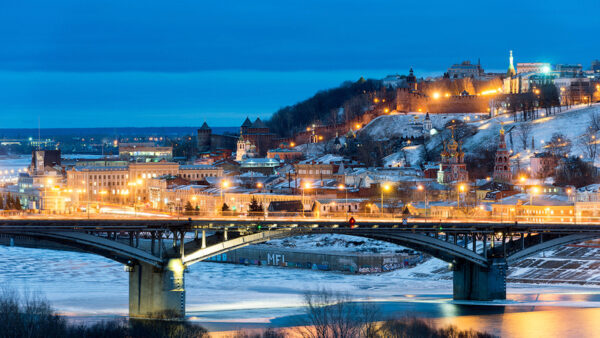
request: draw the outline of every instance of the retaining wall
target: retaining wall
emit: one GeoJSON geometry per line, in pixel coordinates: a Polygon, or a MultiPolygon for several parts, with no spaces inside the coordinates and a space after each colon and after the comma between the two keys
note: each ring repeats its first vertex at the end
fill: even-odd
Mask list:
{"type": "Polygon", "coordinates": [[[422,261],[423,257],[421,254],[410,254],[406,253],[394,254],[369,254],[345,252],[318,252],[306,250],[266,247],[262,246],[251,246],[232,251],[209,258],[205,261],[250,265],[261,265],[329,271],[337,271],[353,273],[375,273],[391,271],[402,268],[413,266],[422,261]]]}

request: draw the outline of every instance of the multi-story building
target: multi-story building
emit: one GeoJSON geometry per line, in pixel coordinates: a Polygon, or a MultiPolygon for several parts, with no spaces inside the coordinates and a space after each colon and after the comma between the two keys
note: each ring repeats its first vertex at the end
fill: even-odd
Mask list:
{"type": "Polygon", "coordinates": [[[147,187],[150,179],[166,175],[178,176],[193,181],[200,181],[208,177],[219,177],[223,175],[223,169],[208,165],[181,165],[170,162],[152,162],[148,163],[131,163],[127,166],[97,167],[75,167],[67,172],[67,186],[75,192],[79,191],[79,199],[95,201],[115,201],[132,200],[145,201],[148,196],[147,187]]]}
{"type": "Polygon", "coordinates": [[[448,77],[453,78],[478,78],[483,75],[484,71],[479,62],[476,65],[471,63],[470,61],[463,61],[462,63],[453,65],[447,70],[448,77]]]}
{"type": "Polygon", "coordinates": [[[556,166],[558,165],[558,161],[557,157],[547,152],[541,153],[536,153],[530,158],[531,176],[537,178],[543,178],[554,175],[555,170],[556,166]]]}
{"type": "Polygon", "coordinates": [[[152,145],[138,144],[119,144],[119,158],[126,160],[140,161],[148,162],[152,162],[164,160],[169,161],[173,158],[173,147],[161,147],[152,145]]]}
{"type": "Polygon", "coordinates": [[[581,64],[560,64],[556,65],[556,70],[560,75],[560,77],[567,78],[571,78],[579,76],[582,74],[582,69],[583,69],[581,64]]]}
{"type": "Polygon", "coordinates": [[[526,62],[522,63],[517,63],[517,74],[530,73],[547,73],[551,71],[551,67],[550,63],[540,62],[530,62],[524,63],[526,62]]]}

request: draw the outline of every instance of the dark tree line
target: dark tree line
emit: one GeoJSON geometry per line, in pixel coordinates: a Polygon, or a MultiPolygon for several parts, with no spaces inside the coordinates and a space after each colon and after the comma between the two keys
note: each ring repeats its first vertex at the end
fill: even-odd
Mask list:
{"type": "Polygon", "coordinates": [[[382,88],[382,82],[378,80],[365,80],[361,78],[358,82],[345,82],[339,87],[317,92],[313,97],[295,104],[291,106],[287,106],[274,113],[270,120],[266,121],[272,132],[284,137],[293,135],[293,133],[304,130],[309,125],[319,121],[326,122],[337,119],[337,113],[340,107],[345,109],[343,118],[348,120],[360,115],[371,102],[373,94],[382,88]]]}
{"type": "Polygon", "coordinates": [[[13,197],[10,193],[5,196],[0,195],[0,209],[5,210],[22,210],[22,206],[20,201],[17,197],[13,197]]]}
{"type": "Polygon", "coordinates": [[[584,161],[577,157],[570,157],[568,158],[563,158],[556,170],[555,181],[555,185],[560,186],[564,186],[571,185],[577,188],[596,183],[598,177],[596,168],[590,163],[584,161]]]}

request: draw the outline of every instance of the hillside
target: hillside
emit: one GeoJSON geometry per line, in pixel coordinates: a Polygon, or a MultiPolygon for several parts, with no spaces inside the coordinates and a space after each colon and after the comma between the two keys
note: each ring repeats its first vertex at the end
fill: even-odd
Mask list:
{"type": "MultiPolygon", "coordinates": [[[[554,115],[524,122],[514,122],[512,116],[507,114],[491,119],[481,120],[481,115],[469,114],[469,120],[465,122],[475,130],[474,135],[463,139],[463,148],[467,155],[476,153],[486,148],[495,149],[498,139],[499,132],[502,123],[507,131],[506,141],[509,148],[513,150],[514,154],[518,154],[523,164],[527,164],[532,154],[536,152],[542,152],[554,133],[561,133],[571,140],[572,144],[570,155],[575,156],[585,156],[583,149],[577,145],[577,141],[586,131],[590,125],[590,114],[600,114],[600,104],[589,106],[577,106],[554,115]],[[519,137],[519,129],[522,124],[531,125],[526,148],[525,150],[519,137]],[[535,148],[531,148],[531,140],[533,136],[535,148]]],[[[423,114],[418,113],[403,115],[387,115],[378,117],[369,123],[361,132],[377,140],[388,140],[392,138],[415,137],[422,135],[421,129],[415,129],[411,123],[415,118],[419,121],[423,121],[423,114]]],[[[422,146],[407,146],[388,156],[385,160],[386,164],[391,164],[404,158],[403,151],[407,153],[409,162],[414,165],[423,162],[423,151],[422,146]]],[[[460,119],[465,120],[466,114],[450,114],[446,115],[431,115],[432,124],[434,128],[441,132],[444,125],[453,119],[460,119]]],[[[439,133],[431,137],[426,144],[427,150],[436,151],[440,148],[442,137],[447,137],[447,134],[439,133]]]]}
{"type": "Polygon", "coordinates": [[[283,107],[273,114],[273,116],[266,122],[273,132],[283,137],[288,137],[314,123],[321,123],[334,124],[351,119],[363,113],[371,104],[371,96],[376,94],[382,85],[382,81],[369,79],[365,80],[362,78],[355,82],[345,82],[336,88],[320,91],[310,98],[290,106],[283,107]]]}

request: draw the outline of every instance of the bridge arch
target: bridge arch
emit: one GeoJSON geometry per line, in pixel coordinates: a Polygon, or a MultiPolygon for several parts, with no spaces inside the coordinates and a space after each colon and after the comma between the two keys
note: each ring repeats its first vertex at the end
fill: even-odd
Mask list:
{"type": "Polygon", "coordinates": [[[560,246],[588,241],[592,239],[599,238],[600,236],[590,236],[590,234],[571,234],[552,239],[538,244],[533,245],[507,256],[506,261],[509,266],[515,263],[520,260],[547,250],[553,249],[560,246]]]}
{"type": "Polygon", "coordinates": [[[259,244],[270,240],[275,239],[311,234],[340,234],[373,239],[400,245],[404,247],[428,254],[441,260],[451,263],[457,259],[461,259],[483,267],[487,267],[488,263],[486,258],[466,248],[438,239],[423,234],[409,233],[401,233],[393,232],[381,234],[366,229],[361,231],[361,229],[333,229],[322,231],[314,232],[309,229],[293,229],[271,230],[245,235],[213,245],[204,248],[198,247],[192,248],[191,246],[185,250],[186,254],[182,260],[186,267],[211,257],[231,251],[248,245],[259,244]]]}
{"type": "Polygon", "coordinates": [[[80,232],[25,232],[14,232],[16,233],[5,232],[4,235],[8,237],[15,236],[20,236],[53,242],[75,248],[87,253],[96,254],[117,262],[125,264],[129,264],[134,261],[138,261],[146,263],[159,268],[163,267],[163,260],[141,249],[137,248],[112,240],[107,239],[102,237],[80,232]]]}

